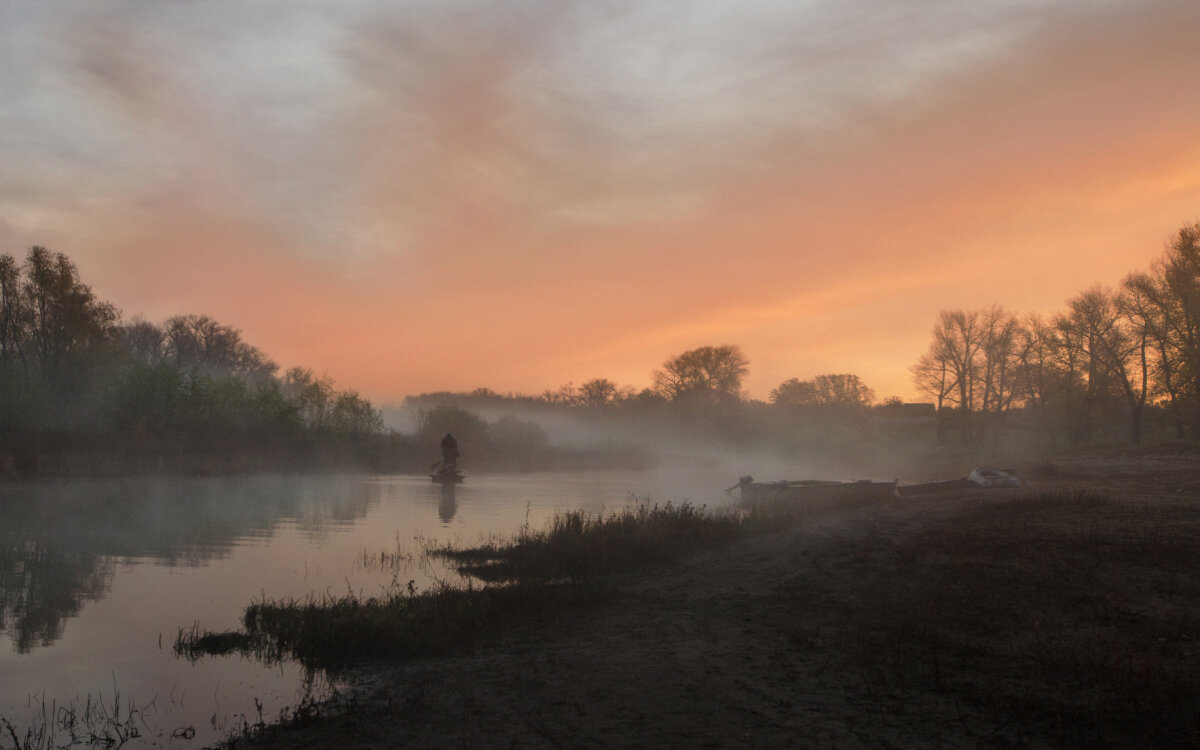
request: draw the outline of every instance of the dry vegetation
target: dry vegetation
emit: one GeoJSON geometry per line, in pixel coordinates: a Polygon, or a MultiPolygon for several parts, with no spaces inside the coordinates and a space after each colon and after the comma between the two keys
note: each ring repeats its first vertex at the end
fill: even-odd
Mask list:
{"type": "Polygon", "coordinates": [[[1080,460],[1024,469],[1037,477],[1021,490],[970,491],[846,507],[775,509],[770,521],[718,545],[701,545],[674,562],[651,561],[609,581],[606,596],[591,607],[545,611],[540,617],[510,622],[451,656],[412,660],[356,661],[349,673],[357,683],[321,721],[263,731],[251,744],[266,747],[983,747],[987,748],[1200,747],[1200,460],[1183,457],[1080,460]]]}

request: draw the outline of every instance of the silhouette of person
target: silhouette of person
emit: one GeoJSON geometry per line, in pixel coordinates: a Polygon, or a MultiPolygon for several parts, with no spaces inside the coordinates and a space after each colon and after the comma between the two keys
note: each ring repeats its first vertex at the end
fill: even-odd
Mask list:
{"type": "Polygon", "coordinates": [[[442,470],[448,470],[453,471],[456,467],[456,463],[459,453],[456,439],[448,432],[442,440],[440,445],[442,454],[443,464],[442,470]]]}

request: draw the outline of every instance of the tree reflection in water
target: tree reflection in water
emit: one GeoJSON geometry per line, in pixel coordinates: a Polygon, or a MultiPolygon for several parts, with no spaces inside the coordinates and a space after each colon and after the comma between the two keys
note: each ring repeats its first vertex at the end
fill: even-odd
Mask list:
{"type": "Polygon", "coordinates": [[[372,501],[368,485],[335,477],[242,477],[231,479],[139,479],[32,482],[0,487],[0,633],[8,636],[18,653],[50,645],[62,637],[68,620],[78,615],[86,602],[100,600],[109,594],[118,562],[149,562],[162,565],[197,566],[228,554],[237,541],[250,537],[269,537],[280,522],[290,522],[307,535],[320,538],[333,526],[348,524],[365,515],[372,501]]]}
{"type": "Polygon", "coordinates": [[[21,536],[6,532],[0,547],[0,632],[8,632],[16,650],[24,654],[36,646],[48,646],[63,635],[66,620],[77,615],[85,601],[102,599],[110,590],[114,566],[111,560],[100,560],[94,554],[60,546],[52,540],[21,536]]]}

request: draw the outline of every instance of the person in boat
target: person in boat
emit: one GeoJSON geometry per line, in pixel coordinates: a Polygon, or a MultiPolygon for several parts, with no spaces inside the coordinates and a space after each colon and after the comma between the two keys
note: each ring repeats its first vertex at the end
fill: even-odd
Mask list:
{"type": "Polygon", "coordinates": [[[459,453],[456,439],[448,432],[442,440],[440,445],[442,454],[442,466],[440,470],[452,472],[456,470],[456,463],[459,453]]]}

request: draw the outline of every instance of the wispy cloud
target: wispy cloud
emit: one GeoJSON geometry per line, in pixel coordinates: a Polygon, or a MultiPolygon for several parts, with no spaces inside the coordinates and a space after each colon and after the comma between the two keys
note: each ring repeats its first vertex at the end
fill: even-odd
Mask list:
{"type": "Polygon", "coordinates": [[[1200,199],[1200,99],[1189,95],[1200,68],[1194,49],[1200,9],[1194,2],[923,2],[866,6],[832,2],[457,2],[4,4],[0,11],[0,252],[45,242],[73,255],[120,306],[149,314],[204,310],[245,328],[251,339],[285,361],[303,361],[381,397],[425,388],[486,386],[532,390],[597,374],[643,377],[668,354],[717,338],[740,343],[751,354],[754,393],[842,358],[882,392],[906,390],[906,365],[918,355],[937,308],[986,302],[1047,308],[1077,289],[1144,265],[1200,199]]]}

